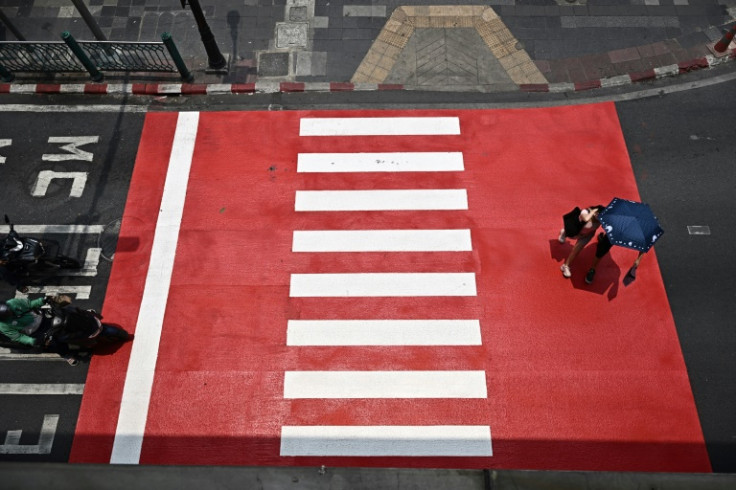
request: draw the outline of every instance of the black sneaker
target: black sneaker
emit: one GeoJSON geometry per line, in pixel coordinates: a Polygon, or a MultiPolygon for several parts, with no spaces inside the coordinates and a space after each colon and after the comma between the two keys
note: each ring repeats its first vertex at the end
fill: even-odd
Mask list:
{"type": "Polygon", "coordinates": [[[595,269],[590,269],[586,275],[585,278],[585,282],[588,284],[592,284],[593,281],[595,276],[595,269]]]}

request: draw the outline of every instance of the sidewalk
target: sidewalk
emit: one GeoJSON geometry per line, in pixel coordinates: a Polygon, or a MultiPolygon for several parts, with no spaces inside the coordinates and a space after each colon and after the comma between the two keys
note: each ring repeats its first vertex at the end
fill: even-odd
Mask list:
{"type": "MultiPolygon", "coordinates": [[[[707,68],[735,59],[734,43],[721,55],[711,49],[736,16],[736,0],[710,0],[696,3],[685,0],[630,0],[629,5],[588,5],[585,0],[557,0],[556,5],[539,5],[521,0],[466,1],[330,0],[203,0],[201,4],[221,52],[229,59],[229,69],[223,73],[209,73],[207,58],[190,9],[182,10],[179,0],[88,0],[88,8],[109,41],[160,41],[162,32],[170,32],[194,77],[194,84],[182,84],[178,74],[140,74],[106,73],[105,83],[90,83],[86,73],[65,74],[51,78],[39,73],[17,73],[13,84],[0,84],[0,92],[120,92],[154,94],[401,89],[500,92],[524,91],[563,92],[629,84],[707,68]]],[[[2,0],[0,9],[28,41],[59,41],[61,32],[68,31],[79,40],[95,39],[78,12],[68,0],[2,0]]],[[[12,32],[0,23],[0,40],[15,41],[12,32]]]]}

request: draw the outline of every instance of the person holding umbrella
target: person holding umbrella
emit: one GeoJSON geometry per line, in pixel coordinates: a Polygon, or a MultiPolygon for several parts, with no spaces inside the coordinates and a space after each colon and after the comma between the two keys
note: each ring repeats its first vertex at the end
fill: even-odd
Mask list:
{"type": "Polygon", "coordinates": [[[597,265],[599,261],[610,249],[614,244],[639,251],[637,258],[627,275],[634,279],[639,264],[643,254],[647,252],[664,232],[660,226],[658,221],[647,204],[618,198],[614,198],[598,216],[604,230],[600,235],[595,257],[586,277],[586,283],[591,284],[594,278],[597,265]]]}

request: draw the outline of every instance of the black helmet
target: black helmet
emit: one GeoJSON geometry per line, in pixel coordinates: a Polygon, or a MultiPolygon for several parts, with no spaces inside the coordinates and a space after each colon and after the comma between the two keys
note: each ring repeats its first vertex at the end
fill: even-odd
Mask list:
{"type": "Polygon", "coordinates": [[[5,320],[11,317],[12,316],[12,312],[8,306],[4,303],[0,303],[0,320],[5,320]]]}

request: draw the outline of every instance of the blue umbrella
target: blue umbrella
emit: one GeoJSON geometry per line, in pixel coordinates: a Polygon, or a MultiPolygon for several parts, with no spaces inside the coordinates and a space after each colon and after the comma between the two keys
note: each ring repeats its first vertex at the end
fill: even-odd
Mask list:
{"type": "Polygon", "coordinates": [[[651,248],[657,240],[664,232],[660,226],[658,221],[647,204],[618,198],[614,198],[611,202],[598,217],[609,239],[613,244],[645,252],[651,248]]]}

